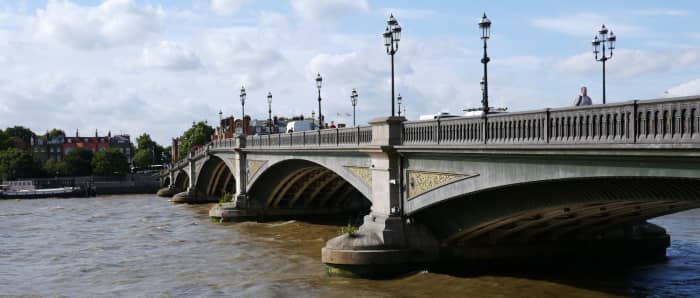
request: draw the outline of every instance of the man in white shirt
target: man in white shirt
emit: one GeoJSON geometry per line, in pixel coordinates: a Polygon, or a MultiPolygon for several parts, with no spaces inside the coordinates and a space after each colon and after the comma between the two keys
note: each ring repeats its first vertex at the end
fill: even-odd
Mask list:
{"type": "Polygon", "coordinates": [[[588,96],[587,95],[587,87],[584,86],[580,88],[581,94],[578,96],[577,97],[575,101],[575,106],[581,106],[592,105],[592,101],[590,97],[588,96]]]}

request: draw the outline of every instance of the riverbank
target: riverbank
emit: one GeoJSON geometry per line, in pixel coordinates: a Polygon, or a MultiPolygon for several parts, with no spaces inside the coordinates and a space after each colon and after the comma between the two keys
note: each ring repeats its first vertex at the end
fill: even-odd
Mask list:
{"type": "Polygon", "coordinates": [[[159,188],[159,177],[152,174],[144,174],[136,173],[118,177],[109,177],[87,176],[73,177],[47,178],[25,179],[30,182],[39,190],[43,189],[64,188],[79,188],[80,190],[68,195],[54,196],[50,194],[42,195],[32,195],[14,194],[6,196],[0,196],[0,199],[29,199],[59,197],[81,197],[105,195],[146,194],[151,194],[157,192],[159,188]]]}

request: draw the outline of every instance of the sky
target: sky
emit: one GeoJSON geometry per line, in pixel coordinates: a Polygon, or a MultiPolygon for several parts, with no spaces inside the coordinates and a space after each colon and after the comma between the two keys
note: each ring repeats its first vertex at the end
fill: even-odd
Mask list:
{"type": "Polygon", "coordinates": [[[57,0],[42,1],[0,0],[0,128],[22,125],[40,134],[51,128],[62,128],[71,136],[77,129],[83,135],[128,133],[135,137],[145,132],[164,146],[198,120],[217,124],[219,114],[241,116],[240,86],[247,87],[246,113],[258,119],[267,119],[267,92],[272,92],[272,115],[287,116],[317,112],[316,73],[323,75],[322,110],[328,121],[352,124],[351,89],[358,90],[357,119],[360,124],[390,114],[391,87],[390,62],[381,37],[390,13],[394,14],[404,31],[395,57],[396,91],[402,95],[408,120],[436,112],[462,113],[463,108],[480,107],[483,47],[477,23],[485,11],[492,23],[488,49],[489,104],[515,111],[571,106],[581,86],[587,86],[594,104],[602,101],[602,67],[591,52],[591,41],[603,23],[617,35],[617,47],[607,65],[607,102],[614,102],[700,94],[700,1],[490,1],[228,0],[158,1],[118,0],[95,1],[57,0]]]}

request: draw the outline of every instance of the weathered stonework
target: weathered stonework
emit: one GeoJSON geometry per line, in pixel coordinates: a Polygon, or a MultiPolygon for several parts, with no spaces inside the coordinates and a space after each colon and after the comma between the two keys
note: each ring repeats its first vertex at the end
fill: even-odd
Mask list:
{"type": "Polygon", "coordinates": [[[420,171],[408,170],[408,198],[409,200],[421,194],[449,183],[461,179],[478,176],[478,174],[462,174],[438,172],[420,171]]]}
{"type": "Polygon", "coordinates": [[[248,160],[247,163],[247,179],[249,182],[251,178],[255,176],[260,169],[267,161],[265,160],[248,160]]]}
{"type": "Polygon", "coordinates": [[[346,168],[361,180],[362,182],[371,187],[372,183],[372,177],[371,170],[367,167],[345,166],[345,168],[346,168]]]}

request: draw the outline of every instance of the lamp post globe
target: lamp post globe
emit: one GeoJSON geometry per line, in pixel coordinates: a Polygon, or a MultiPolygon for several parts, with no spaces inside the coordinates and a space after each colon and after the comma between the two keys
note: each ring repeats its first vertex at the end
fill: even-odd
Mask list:
{"type": "Polygon", "coordinates": [[[398,116],[401,116],[401,109],[402,101],[402,97],[399,92],[397,98],[398,112],[398,116]]]}

